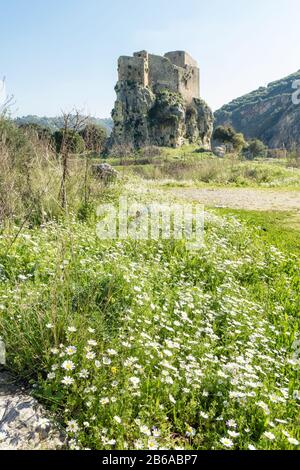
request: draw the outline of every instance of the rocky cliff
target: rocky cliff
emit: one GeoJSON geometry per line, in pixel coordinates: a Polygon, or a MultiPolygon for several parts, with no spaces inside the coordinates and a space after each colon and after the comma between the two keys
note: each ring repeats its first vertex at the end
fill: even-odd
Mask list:
{"type": "Polygon", "coordinates": [[[198,97],[193,97],[193,93],[199,95],[197,90],[198,80],[198,69],[194,63],[185,65],[184,60],[192,61],[190,56],[187,60],[185,55],[178,56],[174,53],[168,53],[174,62],[180,61],[181,66],[173,64],[168,57],[152,56],[143,51],[133,58],[119,58],[119,80],[115,88],[117,97],[112,115],[114,126],[110,141],[110,146],[119,145],[129,145],[135,148],[140,148],[151,145],[173,147],[178,147],[188,142],[197,144],[209,149],[213,125],[213,115],[210,109],[203,100],[198,97]]]}
{"type": "Polygon", "coordinates": [[[294,82],[300,79],[300,70],[298,72],[278,81],[270,83],[267,87],[263,87],[251,93],[241,97],[224,106],[215,113],[215,126],[222,125],[230,125],[234,127],[236,131],[241,132],[248,138],[259,138],[271,148],[292,148],[295,144],[300,147],[300,104],[294,104],[292,98],[295,91],[293,87],[294,82]]]}

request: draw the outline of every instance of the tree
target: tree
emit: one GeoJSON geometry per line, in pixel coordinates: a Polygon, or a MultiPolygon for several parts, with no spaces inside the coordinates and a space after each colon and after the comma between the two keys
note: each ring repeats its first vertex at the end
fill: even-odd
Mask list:
{"type": "Polygon", "coordinates": [[[0,222],[6,217],[14,217],[14,213],[18,213],[18,208],[22,206],[29,215],[38,204],[31,205],[36,201],[36,194],[32,180],[32,167],[35,149],[33,145],[26,134],[19,129],[12,121],[0,115],[0,222]]]}
{"type": "Polygon", "coordinates": [[[107,139],[107,131],[103,127],[93,124],[87,124],[79,133],[83,139],[85,144],[86,149],[92,152],[100,154],[104,150],[107,139]]]}
{"type": "Polygon", "coordinates": [[[213,140],[216,140],[220,141],[224,143],[232,143],[235,133],[236,134],[233,128],[230,126],[224,127],[226,126],[218,126],[214,131],[213,136],[213,140]]]}
{"type": "Polygon", "coordinates": [[[246,142],[243,134],[241,133],[236,133],[233,138],[233,142],[232,143],[234,148],[238,153],[242,151],[246,144],[246,142]]]}
{"type": "Polygon", "coordinates": [[[234,150],[238,152],[239,152],[245,147],[246,143],[244,136],[242,133],[236,133],[236,131],[230,126],[218,126],[215,130],[213,134],[213,140],[219,141],[223,144],[230,144],[232,145],[234,150]]]}
{"type": "Polygon", "coordinates": [[[266,158],[267,156],[268,150],[266,146],[263,142],[258,139],[253,139],[248,142],[248,143],[244,151],[244,154],[247,159],[252,160],[255,158],[266,158]]]}

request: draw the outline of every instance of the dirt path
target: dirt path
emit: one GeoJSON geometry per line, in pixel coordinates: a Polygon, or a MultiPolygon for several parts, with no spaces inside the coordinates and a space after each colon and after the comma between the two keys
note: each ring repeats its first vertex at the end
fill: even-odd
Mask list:
{"type": "Polygon", "coordinates": [[[300,217],[300,191],[283,191],[268,189],[265,190],[252,188],[219,188],[213,189],[209,188],[197,189],[188,188],[186,189],[171,189],[172,193],[178,197],[199,202],[209,207],[216,207],[262,211],[297,211],[300,217]]]}

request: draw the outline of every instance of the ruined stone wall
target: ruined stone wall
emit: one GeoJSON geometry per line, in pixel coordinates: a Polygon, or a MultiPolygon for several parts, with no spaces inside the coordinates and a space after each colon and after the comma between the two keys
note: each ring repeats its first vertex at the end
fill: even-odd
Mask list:
{"type": "Polygon", "coordinates": [[[200,98],[200,87],[199,89],[200,73],[198,67],[187,66],[187,67],[183,69],[178,67],[178,92],[182,95],[184,99],[187,103],[191,103],[194,98],[200,98]]]}
{"type": "Polygon", "coordinates": [[[177,92],[181,94],[187,103],[191,103],[194,98],[200,98],[200,73],[197,62],[187,53],[184,51],[174,51],[166,53],[164,57],[171,61],[172,64],[176,67],[178,72],[177,85],[177,92]]]}
{"type": "Polygon", "coordinates": [[[184,68],[186,65],[194,67],[198,67],[197,63],[189,54],[184,51],[172,51],[174,52],[169,52],[164,55],[164,57],[168,58],[174,65],[184,68]]]}

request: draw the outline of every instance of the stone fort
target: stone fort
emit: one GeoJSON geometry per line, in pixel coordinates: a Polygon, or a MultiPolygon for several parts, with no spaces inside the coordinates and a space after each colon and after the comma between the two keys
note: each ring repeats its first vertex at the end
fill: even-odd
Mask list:
{"type": "Polygon", "coordinates": [[[200,98],[200,73],[197,62],[185,51],[179,51],[169,52],[162,56],[150,54],[145,51],[133,53],[133,56],[120,56],[118,63],[118,74],[120,82],[133,82],[145,87],[149,87],[155,94],[161,90],[168,89],[173,92],[180,93],[187,104],[191,103],[194,98],[200,98]]]}

